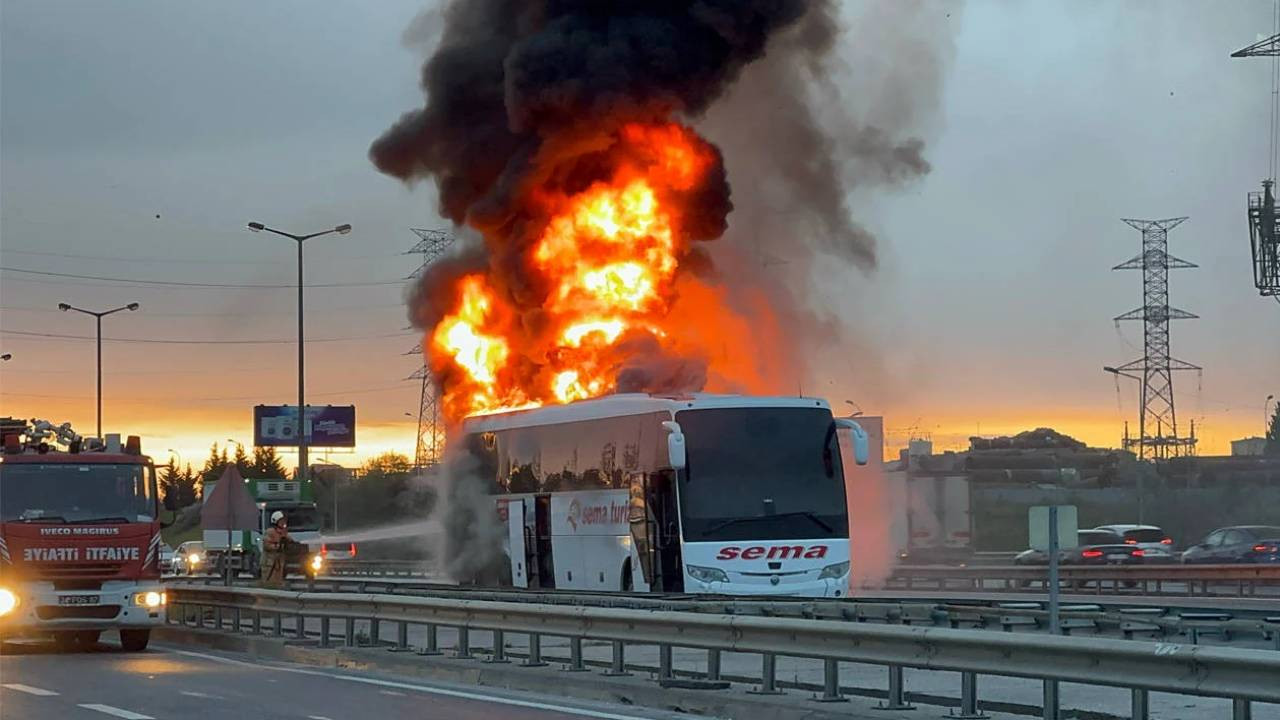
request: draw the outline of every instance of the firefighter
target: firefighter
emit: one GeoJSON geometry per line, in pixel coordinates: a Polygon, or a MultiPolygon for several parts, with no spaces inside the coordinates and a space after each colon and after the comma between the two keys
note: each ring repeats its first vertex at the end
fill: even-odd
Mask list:
{"type": "Polygon", "coordinates": [[[263,535],[263,545],[264,557],[262,567],[262,585],[270,587],[283,587],[286,573],[287,555],[291,544],[298,544],[288,536],[287,521],[285,515],[282,511],[276,510],[270,517],[271,525],[263,535]]]}

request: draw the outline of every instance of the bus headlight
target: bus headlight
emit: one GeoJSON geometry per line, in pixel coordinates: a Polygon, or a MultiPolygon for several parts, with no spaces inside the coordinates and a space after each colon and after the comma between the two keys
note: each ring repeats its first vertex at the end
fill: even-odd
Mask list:
{"type": "Polygon", "coordinates": [[[312,556],[310,563],[310,566],[313,572],[318,573],[322,569],[323,563],[323,557],[318,554],[312,556]]]}
{"type": "Polygon", "coordinates": [[[848,574],[851,563],[847,562],[832,564],[824,567],[819,575],[819,579],[838,579],[848,574]]]}
{"type": "Polygon", "coordinates": [[[167,598],[165,593],[154,591],[135,593],[133,600],[135,605],[150,608],[156,608],[165,604],[167,598]]]}
{"type": "Polygon", "coordinates": [[[728,582],[727,574],[722,570],[718,568],[707,567],[692,565],[686,565],[686,570],[690,577],[701,582],[707,583],[720,582],[728,582]]]}
{"type": "Polygon", "coordinates": [[[18,606],[19,602],[18,596],[13,592],[6,588],[0,588],[0,616],[4,616],[10,613],[18,606]]]}

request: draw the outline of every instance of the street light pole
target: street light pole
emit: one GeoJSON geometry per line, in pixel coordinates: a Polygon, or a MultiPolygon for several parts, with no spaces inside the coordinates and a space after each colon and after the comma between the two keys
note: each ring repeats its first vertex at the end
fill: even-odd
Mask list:
{"type": "Polygon", "coordinates": [[[247,227],[254,232],[265,231],[292,239],[297,244],[297,276],[298,299],[297,310],[298,338],[297,344],[298,362],[298,406],[298,478],[300,483],[306,480],[308,473],[308,443],[305,410],[304,296],[303,245],[305,240],[333,233],[348,234],[351,230],[351,224],[342,224],[328,230],[304,235],[297,235],[269,227],[257,222],[250,222],[247,227]]]}
{"type": "Polygon", "coordinates": [[[58,308],[63,311],[74,311],[95,317],[96,321],[97,409],[97,435],[98,439],[103,439],[102,426],[102,317],[126,310],[135,311],[139,309],[139,304],[135,302],[106,311],[92,311],[73,306],[66,303],[59,303],[58,308]]]}

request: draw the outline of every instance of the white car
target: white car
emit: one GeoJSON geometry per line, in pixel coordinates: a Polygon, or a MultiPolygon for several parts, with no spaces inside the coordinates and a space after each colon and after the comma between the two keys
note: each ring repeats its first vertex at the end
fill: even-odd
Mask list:
{"type": "Polygon", "coordinates": [[[1144,551],[1144,562],[1174,562],[1178,561],[1178,555],[1175,551],[1173,540],[1160,527],[1152,525],[1128,524],[1113,524],[1098,526],[1095,530],[1112,532],[1122,537],[1125,544],[1139,548],[1144,551]]]}
{"type": "Polygon", "coordinates": [[[173,575],[193,575],[203,573],[206,566],[204,546],[202,541],[188,541],[179,545],[175,552],[172,565],[173,575]]]}

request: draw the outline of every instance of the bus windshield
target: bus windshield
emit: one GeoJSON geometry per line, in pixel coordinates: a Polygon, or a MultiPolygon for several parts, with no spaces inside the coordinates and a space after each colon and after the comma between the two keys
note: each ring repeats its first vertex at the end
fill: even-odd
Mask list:
{"type": "Polygon", "coordinates": [[[2,463],[0,467],[0,521],[88,523],[150,522],[154,519],[156,493],[153,472],[146,466],[139,464],[93,464],[59,463],[36,464],[2,463]]]}
{"type": "Polygon", "coordinates": [[[682,411],[676,414],[687,441],[687,469],[680,474],[679,498],[684,539],[689,542],[745,540],[847,538],[848,530],[844,476],[830,411],[824,408],[773,408],[702,409],[682,411]]]}

